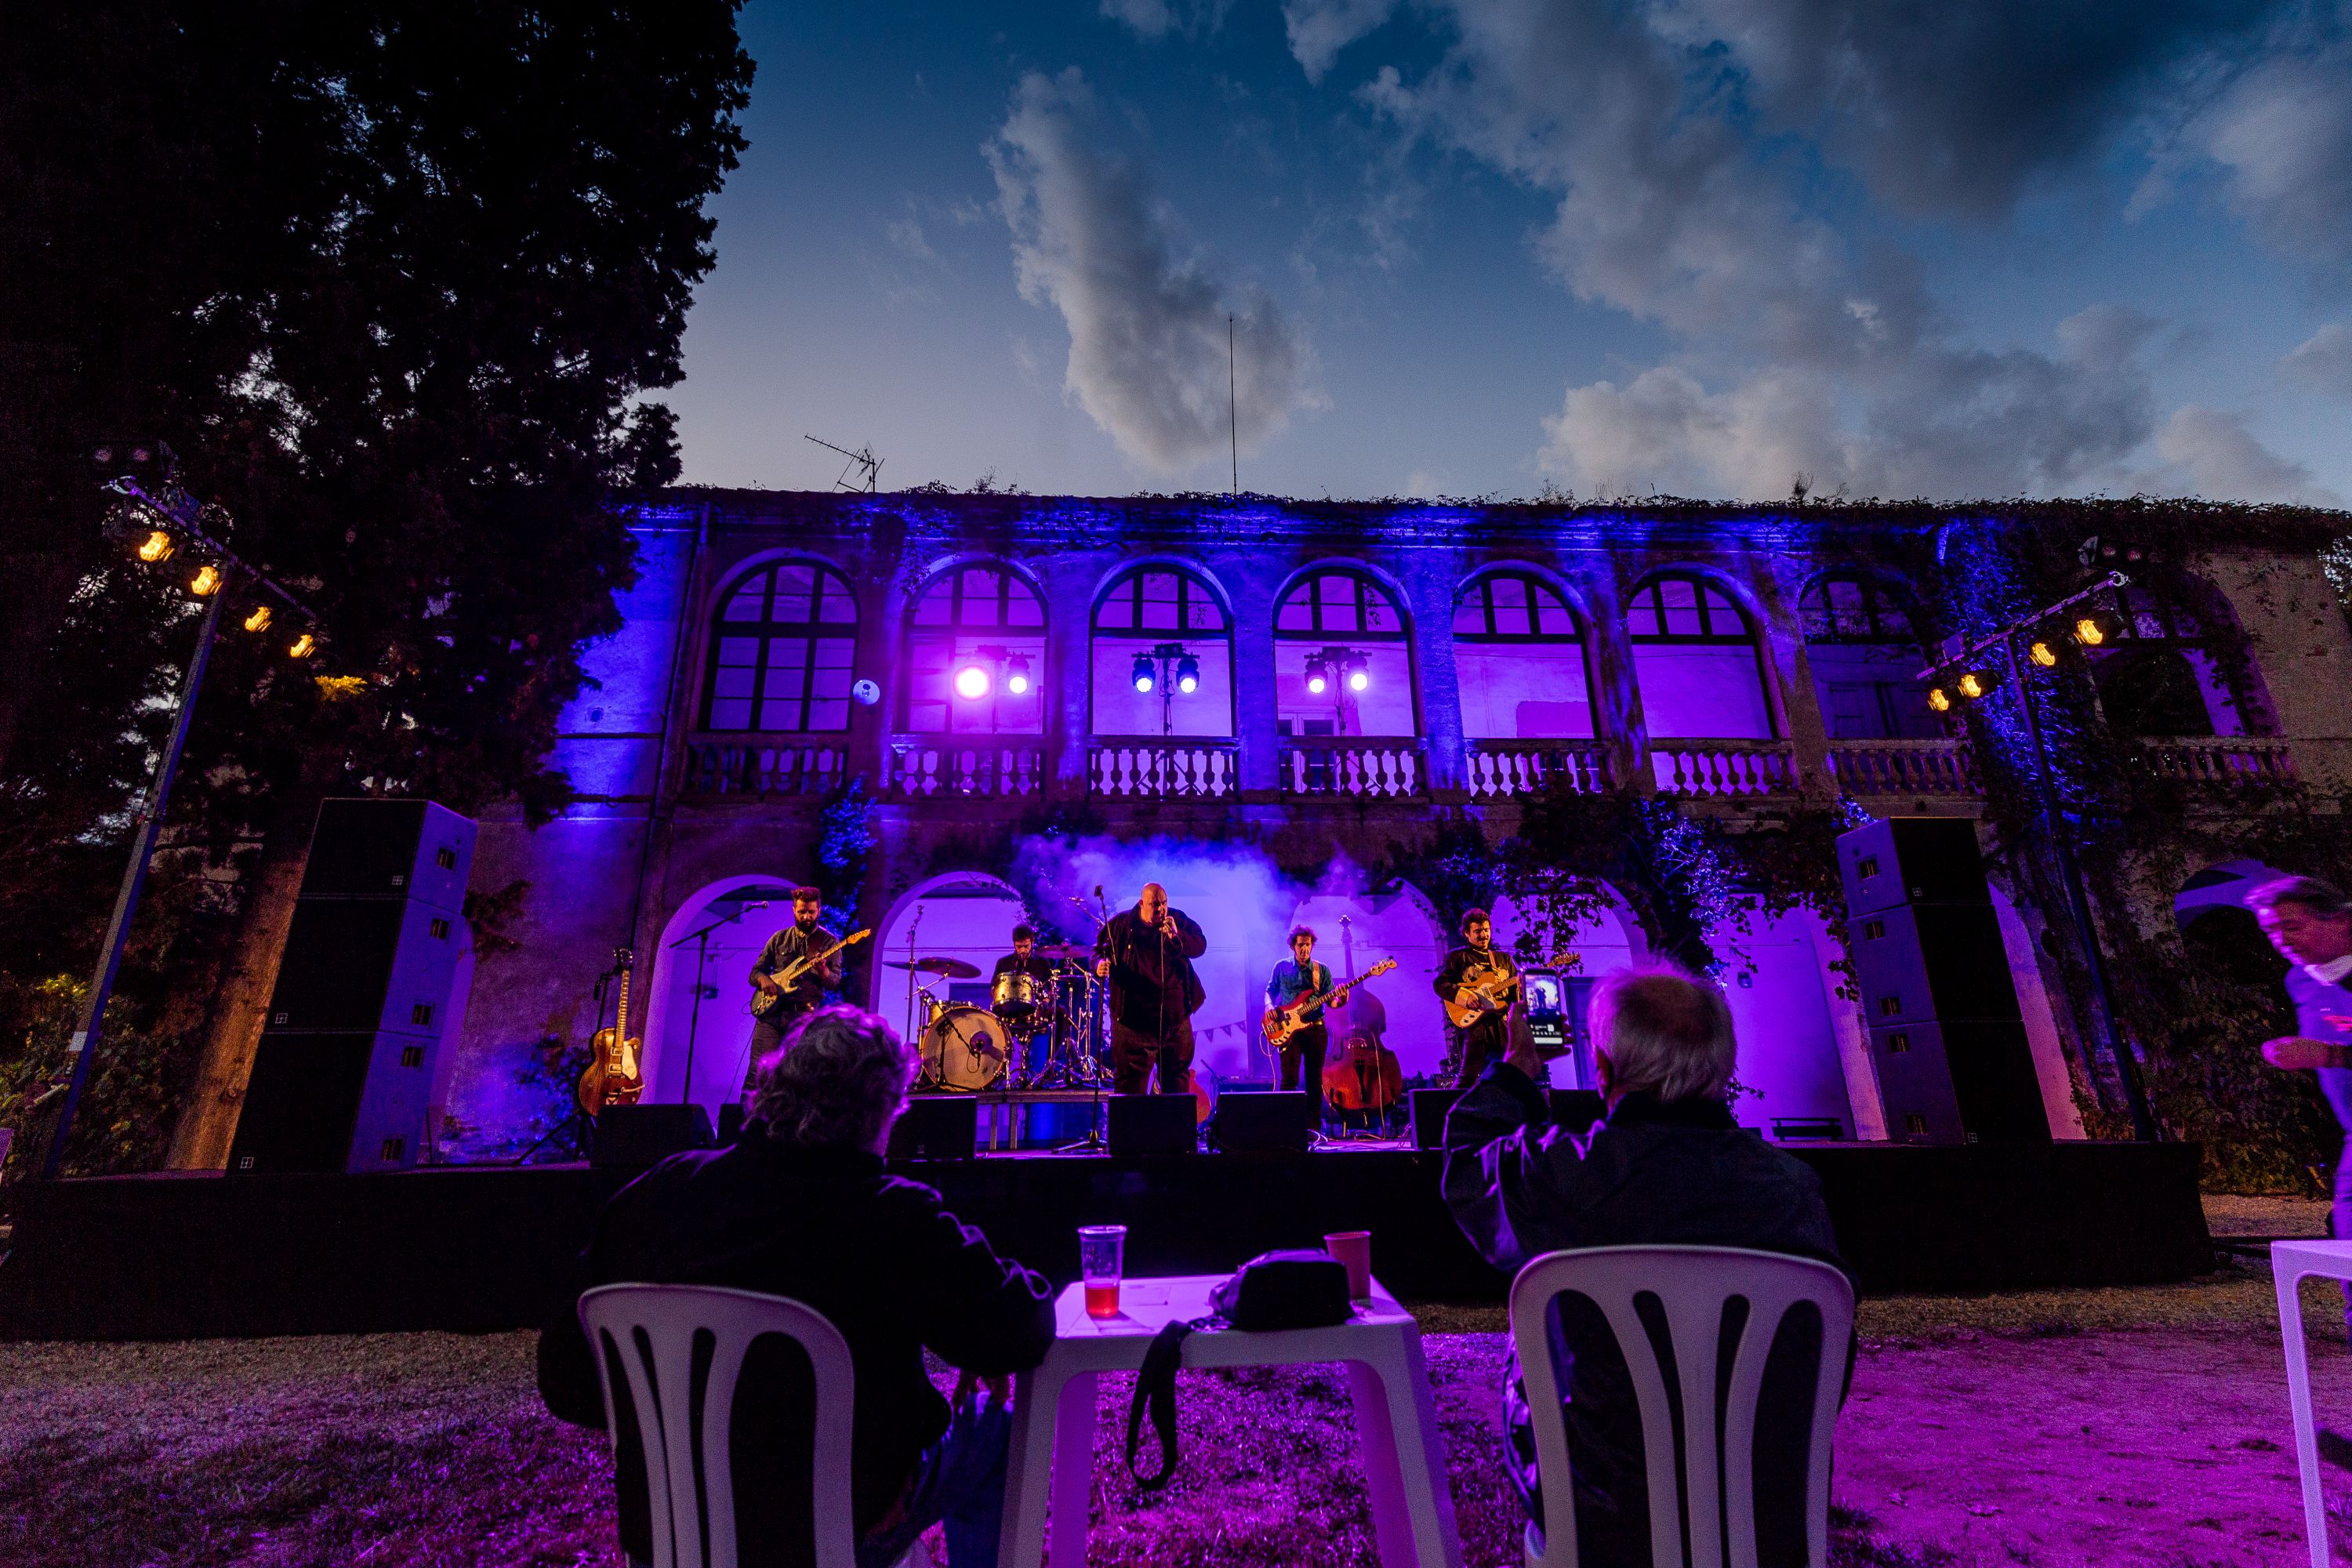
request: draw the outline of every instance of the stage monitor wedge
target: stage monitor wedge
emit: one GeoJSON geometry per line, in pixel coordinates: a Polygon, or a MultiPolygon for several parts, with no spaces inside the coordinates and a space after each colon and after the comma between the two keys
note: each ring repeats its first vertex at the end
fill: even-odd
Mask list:
{"type": "Polygon", "coordinates": [[[1197,1145],[1197,1100],[1190,1094],[1116,1094],[1106,1099],[1108,1152],[1114,1156],[1195,1152],[1197,1145]]]}
{"type": "Polygon", "coordinates": [[[636,1168],[648,1167],[675,1153],[709,1149],[713,1142],[709,1114],[699,1103],[638,1103],[605,1107],[595,1118],[592,1145],[591,1166],[636,1168]]]}
{"type": "Polygon", "coordinates": [[[1462,1096],[1463,1090],[1448,1088],[1410,1089],[1406,1093],[1413,1145],[1418,1151],[1433,1151],[1443,1148],[1444,1121],[1454,1103],[1462,1096]]]}
{"type": "Polygon", "coordinates": [[[1302,1091],[1234,1092],[1228,1089],[1220,1093],[1209,1130],[1215,1147],[1223,1152],[1280,1151],[1305,1152],[1308,1147],[1317,1119],[1314,1097],[1302,1091]]]}
{"type": "Polygon", "coordinates": [[[976,1156],[978,1137],[977,1100],[963,1095],[916,1095],[892,1129],[887,1156],[893,1162],[922,1162],[972,1159],[976,1156]]]}

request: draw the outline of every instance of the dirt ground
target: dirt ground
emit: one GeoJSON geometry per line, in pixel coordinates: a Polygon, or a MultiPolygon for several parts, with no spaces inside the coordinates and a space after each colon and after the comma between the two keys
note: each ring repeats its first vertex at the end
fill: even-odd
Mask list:
{"type": "MultiPolygon", "coordinates": [[[[150,1345],[0,1345],[0,1561],[16,1568],[295,1568],[317,1563],[616,1565],[602,1438],[546,1418],[532,1392],[530,1336],[404,1335],[150,1345]]],[[[2165,1288],[1873,1300],[1861,1312],[1864,1350],[1837,1436],[1835,1563],[1852,1568],[2276,1564],[2305,1562],[2296,1474],[2269,1273],[2257,1254],[2201,1280],[2165,1288]]],[[[1123,1433],[1127,1379],[1106,1379],[1089,1563],[1104,1567],[1374,1562],[1345,1387],[1334,1368],[1223,1374],[1185,1374],[1181,1398],[1187,1459],[1173,1487],[1147,1500],[1119,1475],[1113,1439],[1123,1433]]],[[[1516,1563],[1516,1508],[1501,1479],[1495,1409],[1505,1349],[1497,1313],[1433,1308],[1423,1320],[1468,1568],[1516,1563]]],[[[2334,1293],[2314,1287],[2305,1300],[2321,1423],[2352,1435],[2352,1363],[2334,1293]]],[[[2321,1205],[2259,1199],[2225,1204],[2210,1216],[2217,1236],[2316,1234],[2321,1205]]],[[[2352,1439],[2328,1437],[2326,1473],[2340,1540],[2352,1544],[2352,1439]]]]}

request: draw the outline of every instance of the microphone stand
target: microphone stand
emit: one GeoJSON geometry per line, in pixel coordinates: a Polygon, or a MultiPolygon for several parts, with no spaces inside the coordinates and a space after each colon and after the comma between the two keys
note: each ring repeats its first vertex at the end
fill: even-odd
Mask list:
{"type": "Polygon", "coordinates": [[[672,951],[691,940],[698,944],[698,957],[680,1103],[694,1102],[693,1064],[698,1027],[699,1005],[703,997],[708,938],[720,927],[738,922],[751,910],[769,907],[764,900],[744,904],[734,912],[670,943],[672,951]]]}

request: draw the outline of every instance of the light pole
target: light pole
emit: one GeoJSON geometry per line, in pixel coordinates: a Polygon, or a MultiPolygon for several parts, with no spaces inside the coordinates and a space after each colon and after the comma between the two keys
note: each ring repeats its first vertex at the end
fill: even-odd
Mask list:
{"type": "MultiPolygon", "coordinates": [[[[68,1139],[101,1037],[105,1015],[148,871],[225,605],[239,584],[248,582],[268,592],[313,624],[317,617],[305,605],[205,532],[199,509],[188,494],[169,481],[160,495],[150,491],[133,476],[113,478],[104,488],[123,500],[107,531],[120,540],[143,529],[148,536],[135,551],[142,561],[157,566],[182,552],[178,535],[185,535],[204,560],[190,588],[208,600],[181,689],[173,728],[138,813],[130,858],[88,994],[81,1026],[70,1040],[71,1059],[61,1103],[40,1168],[43,1180],[59,1176],[68,1139]]],[[[308,658],[318,647],[314,631],[305,628],[289,647],[289,658],[308,658]]],[[[250,630],[267,630],[270,618],[266,605],[246,622],[250,630]]],[[[107,462],[110,448],[99,449],[99,461],[107,462]]]]}
{"type": "MultiPolygon", "coordinates": [[[[2006,677],[2014,686],[2032,752],[2038,804],[2071,921],[2080,934],[2083,956],[2092,984],[2096,1015],[2121,1084],[2137,1141],[2159,1142],[2161,1132],[2148,1105],[2129,1043],[2125,1038],[2114,991],[2094,925],[2088,899],[2057,795],[2026,665],[2054,668],[2060,660],[2050,637],[2032,637],[2034,628],[2076,616],[2071,640],[2087,647],[2106,641],[2098,616],[2084,609],[2101,595],[2122,589],[2130,579],[2116,570],[2095,584],[1972,642],[1919,675],[1924,681],[1939,682],[1948,675],[1954,688],[1973,703],[1990,691],[1976,663],[1988,650],[1999,649],[2006,677]]],[[[1929,689],[1930,706],[1946,712],[1953,706],[1941,683],[1929,689]]]]}

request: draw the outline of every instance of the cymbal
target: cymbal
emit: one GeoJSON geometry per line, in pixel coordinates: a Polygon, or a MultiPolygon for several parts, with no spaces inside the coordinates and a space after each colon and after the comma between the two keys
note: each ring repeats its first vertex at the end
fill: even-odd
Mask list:
{"type": "Polygon", "coordinates": [[[884,966],[903,970],[911,970],[951,979],[967,980],[980,977],[982,972],[975,965],[964,961],[942,956],[928,956],[907,961],[884,961],[884,966]]]}
{"type": "Polygon", "coordinates": [[[1093,947],[1074,943],[1040,944],[1033,948],[1033,955],[1057,962],[1083,963],[1092,959],[1093,947]]]}

